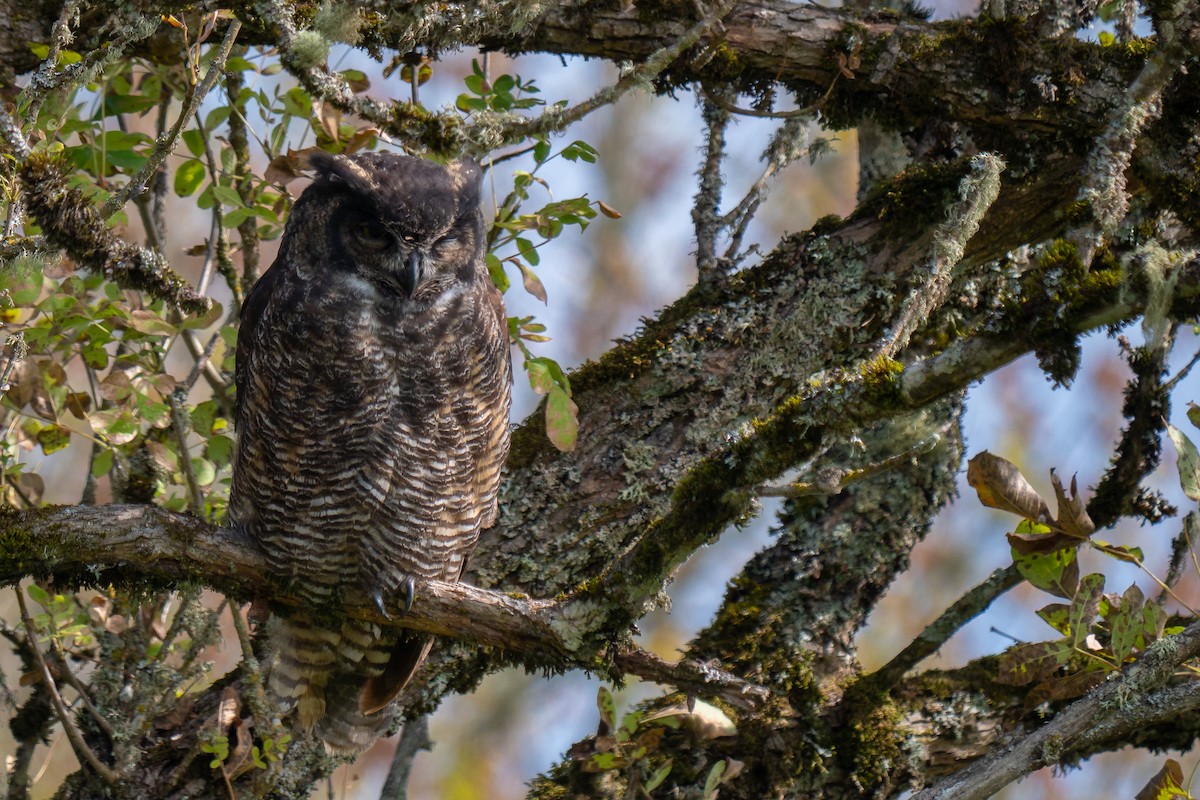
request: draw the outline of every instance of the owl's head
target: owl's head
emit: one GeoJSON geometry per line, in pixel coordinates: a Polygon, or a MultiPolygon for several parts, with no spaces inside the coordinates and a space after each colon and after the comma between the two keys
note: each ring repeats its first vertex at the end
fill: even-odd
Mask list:
{"type": "Polygon", "coordinates": [[[484,222],[479,206],[483,172],[474,161],[466,160],[442,166],[431,161],[393,153],[365,153],[343,156],[320,153],[310,158],[318,176],[298,200],[285,235],[285,246],[308,249],[331,254],[326,264],[367,282],[380,296],[426,304],[456,287],[469,284],[483,274],[484,222]],[[315,230],[321,231],[324,242],[295,242],[315,230]],[[313,218],[323,219],[325,225],[312,225],[313,218]]]}

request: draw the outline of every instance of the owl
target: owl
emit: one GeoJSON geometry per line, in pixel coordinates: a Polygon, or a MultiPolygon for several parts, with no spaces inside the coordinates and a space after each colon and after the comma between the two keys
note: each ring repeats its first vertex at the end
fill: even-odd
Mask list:
{"type": "Polygon", "coordinates": [[[296,202],[275,261],[244,300],[237,349],[237,447],[230,502],[230,519],[259,543],[273,571],[305,605],[268,623],[268,689],[335,753],[354,753],[371,743],[390,723],[389,707],[426,657],[433,639],[338,616],[346,592],[362,589],[381,607],[412,604],[415,577],[457,582],[482,529],[496,521],[499,474],[508,451],[511,367],[506,314],[484,264],[485,226],[480,207],[481,170],[470,160],[444,166],[399,154],[367,153],[347,157],[322,154],[311,159],[317,176],[296,202]]]}

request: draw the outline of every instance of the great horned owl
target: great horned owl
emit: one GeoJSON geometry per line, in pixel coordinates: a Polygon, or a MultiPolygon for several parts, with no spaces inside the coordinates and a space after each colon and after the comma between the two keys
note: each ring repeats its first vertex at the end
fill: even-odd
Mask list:
{"type": "Polygon", "coordinates": [[[508,450],[511,365],[504,305],[484,266],[485,230],[480,204],[481,170],[469,160],[444,167],[415,157],[373,153],[347,157],[319,155],[311,162],[319,175],[297,200],[275,261],[250,292],[242,309],[236,364],[238,441],[229,516],[257,540],[273,569],[311,609],[272,622],[268,686],[334,752],[355,752],[375,739],[390,720],[386,710],[430,651],[431,639],[336,616],[345,587],[363,588],[383,609],[385,598],[412,604],[413,577],[458,581],[480,532],[496,520],[499,474],[508,450]]]}

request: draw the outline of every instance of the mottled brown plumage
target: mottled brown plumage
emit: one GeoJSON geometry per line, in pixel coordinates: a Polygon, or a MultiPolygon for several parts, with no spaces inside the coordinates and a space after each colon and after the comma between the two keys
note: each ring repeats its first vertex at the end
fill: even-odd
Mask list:
{"type": "Polygon", "coordinates": [[[373,741],[389,722],[388,706],[420,666],[432,641],[427,635],[405,635],[353,620],[334,621],[345,588],[356,587],[377,598],[412,602],[412,577],[458,581],[480,532],[496,520],[499,472],[509,448],[510,358],[505,313],[484,264],[484,221],[479,209],[480,169],[471,161],[444,166],[393,153],[315,157],[318,176],[296,203],[275,262],[251,291],[243,307],[237,354],[238,447],[230,506],[230,518],[258,540],[271,565],[313,609],[272,621],[269,687],[336,752],[355,752],[373,741]]]}

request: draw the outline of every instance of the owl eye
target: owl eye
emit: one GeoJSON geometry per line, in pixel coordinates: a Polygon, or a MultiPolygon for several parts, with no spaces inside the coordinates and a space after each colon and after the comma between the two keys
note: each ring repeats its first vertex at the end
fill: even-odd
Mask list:
{"type": "Polygon", "coordinates": [[[437,241],[434,246],[434,250],[438,252],[443,252],[447,249],[452,247],[459,241],[457,236],[450,235],[442,238],[437,241]]]}
{"type": "Polygon", "coordinates": [[[369,220],[364,220],[356,225],[354,232],[359,241],[365,246],[374,250],[384,250],[393,243],[393,237],[388,231],[376,222],[369,220]]]}

